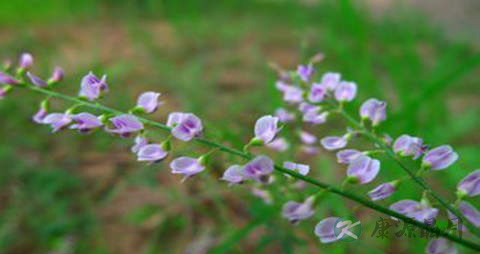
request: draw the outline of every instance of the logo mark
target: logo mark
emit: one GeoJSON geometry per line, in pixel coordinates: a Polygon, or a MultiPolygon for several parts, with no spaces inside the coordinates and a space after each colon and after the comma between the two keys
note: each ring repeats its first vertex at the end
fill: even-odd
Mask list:
{"type": "Polygon", "coordinates": [[[337,239],[340,240],[347,242],[351,242],[356,240],[360,237],[362,230],[361,223],[359,220],[352,216],[347,216],[339,218],[335,223],[334,226],[334,233],[337,239]]]}

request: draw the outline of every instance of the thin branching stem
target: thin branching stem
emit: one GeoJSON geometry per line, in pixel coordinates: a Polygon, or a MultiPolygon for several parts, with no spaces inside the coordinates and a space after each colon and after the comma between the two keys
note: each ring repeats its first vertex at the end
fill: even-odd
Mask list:
{"type": "MultiPolygon", "coordinates": [[[[296,172],[277,165],[273,167],[281,173],[289,175],[299,180],[302,180],[330,192],[356,202],[364,206],[376,211],[403,221],[425,230],[446,238],[452,241],[477,251],[480,251],[480,245],[471,241],[462,238],[423,223],[419,222],[394,211],[379,205],[369,200],[359,196],[351,192],[342,190],[334,186],[314,179],[300,174],[296,172]]],[[[75,103],[79,103],[90,108],[105,111],[106,113],[119,114],[124,114],[126,113],[106,106],[99,103],[95,103],[83,100],[53,91],[28,84],[22,87],[24,87],[43,94],[75,103]]],[[[202,138],[196,138],[195,141],[203,145],[213,148],[217,148],[221,151],[249,160],[255,157],[255,155],[251,153],[247,153],[237,149],[229,147],[219,143],[202,138]]],[[[145,124],[167,131],[171,131],[171,128],[163,124],[141,117],[136,117],[145,124]]]]}

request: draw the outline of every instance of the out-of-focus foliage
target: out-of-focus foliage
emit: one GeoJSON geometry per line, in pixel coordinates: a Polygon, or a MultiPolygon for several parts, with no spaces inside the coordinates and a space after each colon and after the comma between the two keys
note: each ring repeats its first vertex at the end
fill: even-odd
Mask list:
{"type": "MultiPolygon", "coordinates": [[[[461,156],[460,161],[448,170],[436,173],[429,178],[434,188],[451,200],[456,182],[478,166],[478,135],[480,90],[478,83],[480,56],[471,42],[446,39],[441,30],[431,25],[428,18],[403,7],[376,17],[365,6],[352,4],[349,0],[331,1],[245,0],[241,1],[151,0],[124,1],[116,0],[93,1],[17,0],[0,2],[0,57],[13,58],[27,50],[35,55],[35,72],[46,77],[54,64],[66,68],[67,79],[58,90],[72,94],[77,94],[80,78],[89,71],[108,74],[111,93],[106,96],[105,103],[124,110],[130,108],[141,91],[155,90],[163,93],[166,103],[152,118],[163,122],[169,111],[195,111],[206,123],[208,137],[240,148],[251,136],[254,120],[281,105],[281,98],[274,88],[275,74],[268,66],[269,61],[290,69],[320,51],[327,57],[318,67],[323,71],[340,71],[345,79],[358,82],[359,98],[346,108],[354,114],[363,100],[373,96],[389,101],[388,119],[381,129],[395,137],[403,133],[420,136],[433,145],[452,144],[461,156]]],[[[228,165],[241,161],[224,154],[216,158],[209,174],[202,174],[180,185],[179,178],[169,173],[168,162],[146,166],[136,162],[128,150],[131,142],[100,133],[86,136],[65,132],[52,135],[47,128],[32,124],[29,117],[34,113],[41,98],[25,91],[15,91],[0,103],[1,126],[0,159],[0,253],[186,253],[199,253],[203,247],[213,253],[423,253],[426,239],[380,239],[370,236],[379,215],[334,196],[328,196],[314,217],[294,227],[279,215],[280,206],[288,199],[301,200],[316,190],[310,187],[300,192],[287,192],[281,187],[271,186],[276,204],[267,205],[251,195],[248,186],[229,187],[217,179],[228,165]],[[362,221],[364,232],[361,239],[353,244],[343,243],[322,246],[313,234],[313,227],[319,219],[331,215],[353,215],[362,221]]],[[[333,153],[323,152],[312,158],[289,153],[278,156],[266,150],[260,150],[280,161],[286,158],[311,164],[313,176],[327,182],[341,184],[345,168],[336,164],[333,153]]],[[[391,162],[384,159],[379,179],[393,179],[404,173],[391,162]]],[[[337,118],[332,123],[309,130],[320,136],[345,131],[337,118]]],[[[415,185],[407,183],[391,200],[408,197],[418,199],[420,191],[415,185]]],[[[175,154],[199,153],[197,148],[175,143],[175,154]]],[[[377,180],[374,184],[358,189],[364,193],[381,181],[377,180]]],[[[64,102],[54,102],[52,108],[61,109],[64,102]]],[[[166,133],[158,132],[159,140],[166,133]]]]}

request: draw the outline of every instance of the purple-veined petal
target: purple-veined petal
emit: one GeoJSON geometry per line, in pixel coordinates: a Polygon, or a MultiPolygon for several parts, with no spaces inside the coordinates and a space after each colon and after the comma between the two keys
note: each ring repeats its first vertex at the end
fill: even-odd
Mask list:
{"type": "Polygon", "coordinates": [[[38,87],[46,87],[47,85],[47,83],[43,80],[37,76],[31,73],[32,72],[27,72],[26,74],[29,79],[33,85],[37,86],[38,87]]]}
{"type": "Polygon", "coordinates": [[[338,240],[336,234],[335,236],[334,228],[336,221],[340,218],[338,217],[329,217],[320,221],[315,227],[314,231],[315,235],[319,238],[322,243],[329,243],[338,240]]]}
{"type": "Polygon", "coordinates": [[[149,144],[142,146],[139,150],[137,154],[137,160],[140,161],[157,162],[165,158],[168,154],[169,153],[165,151],[160,144],[149,144]]]}
{"type": "Polygon", "coordinates": [[[349,82],[341,81],[335,89],[334,96],[335,94],[335,99],[338,101],[351,101],[355,98],[357,91],[357,85],[353,82],[349,82]]]}
{"type": "Polygon", "coordinates": [[[480,169],[476,170],[468,175],[460,181],[457,187],[458,190],[463,192],[468,196],[473,197],[479,195],[480,195],[480,169]]]}
{"type": "Polygon", "coordinates": [[[44,124],[49,124],[52,128],[52,132],[56,132],[68,126],[72,121],[71,116],[67,114],[63,113],[51,113],[46,116],[45,117],[42,122],[44,124]]]}
{"type": "Polygon", "coordinates": [[[448,145],[442,145],[444,146],[440,146],[428,151],[424,157],[422,163],[430,168],[430,169],[435,170],[440,170],[444,169],[448,167],[452,164],[458,159],[458,155],[457,153],[453,151],[452,147],[448,145]]]}
{"type": "Polygon", "coordinates": [[[353,149],[345,149],[340,151],[336,153],[336,155],[338,163],[345,164],[349,164],[354,160],[360,156],[365,154],[357,150],[353,149]]]}
{"type": "Polygon", "coordinates": [[[231,185],[234,184],[238,184],[246,180],[246,178],[243,173],[243,166],[239,165],[232,165],[226,170],[225,170],[221,179],[222,180],[228,181],[231,185]]]}
{"type": "Polygon", "coordinates": [[[395,192],[396,188],[390,183],[384,183],[378,186],[374,189],[369,192],[368,193],[369,197],[374,201],[385,199],[389,197],[395,192]]]}
{"type": "Polygon", "coordinates": [[[343,148],[347,145],[347,140],[345,137],[333,136],[330,136],[322,138],[320,142],[325,149],[328,150],[335,150],[343,148]]]}
{"type": "Polygon", "coordinates": [[[48,112],[45,108],[41,107],[34,115],[32,118],[33,121],[37,123],[42,124],[44,120],[48,113],[48,112]]]}
{"type": "Polygon", "coordinates": [[[148,91],[150,92],[145,92],[141,94],[138,98],[137,103],[137,107],[139,107],[146,111],[144,112],[150,113],[154,112],[160,104],[159,103],[158,98],[159,98],[161,94],[156,92],[154,92],[148,91]]]}
{"type": "Polygon", "coordinates": [[[303,202],[304,203],[300,203],[293,201],[289,201],[283,205],[282,210],[282,216],[287,219],[293,224],[297,223],[301,220],[307,219],[313,215],[314,213],[313,207],[312,207],[314,199],[312,198],[308,198],[308,199],[303,202]]]}
{"type": "Polygon", "coordinates": [[[372,123],[373,126],[377,126],[380,122],[386,120],[386,108],[387,104],[386,102],[371,98],[363,103],[360,109],[360,116],[364,119],[369,119],[372,123]]]}
{"type": "Polygon", "coordinates": [[[269,115],[261,117],[257,120],[255,126],[254,131],[255,135],[255,139],[262,140],[265,144],[271,142],[274,138],[279,130],[277,126],[278,124],[279,119],[270,115],[269,115]]]}
{"type": "Polygon", "coordinates": [[[128,114],[124,114],[110,119],[110,121],[113,125],[112,129],[107,128],[106,130],[111,133],[115,133],[120,135],[123,137],[128,137],[133,133],[143,130],[144,126],[143,123],[138,120],[135,116],[128,114]]]}
{"type": "Polygon", "coordinates": [[[29,53],[23,53],[20,57],[19,63],[19,67],[23,69],[27,69],[31,67],[33,64],[33,56],[29,53]]]}
{"type": "Polygon", "coordinates": [[[424,151],[423,146],[423,140],[419,138],[410,136],[408,135],[402,135],[396,139],[393,145],[393,148],[394,152],[402,156],[414,156],[414,159],[416,159],[422,155],[424,151]]]}
{"type": "Polygon", "coordinates": [[[327,95],[327,89],[328,89],[324,84],[320,83],[315,83],[313,84],[312,84],[308,97],[309,101],[314,103],[318,103],[324,100],[326,95],[327,95]]]}
{"type": "Polygon", "coordinates": [[[334,91],[337,86],[340,82],[341,78],[341,75],[338,73],[327,72],[322,76],[321,83],[325,86],[331,91],[334,91]]]}
{"type": "Polygon", "coordinates": [[[359,184],[365,184],[370,182],[374,180],[380,169],[380,162],[377,160],[363,155],[352,161],[349,165],[347,171],[347,175],[350,177],[357,177],[359,184]]]}
{"type": "Polygon", "coordinates": [[[275,111],[275,115],[279,120],[281,122],[289,122],[295,119],[295,114],[289,112],[283,108],[279,108],[275,111]]]}
{"type": "Polygon", "coordinates": [[[273,161],[269,158],[266,156],[261,156],[258,156],[252,160],[244,166],[244,174],[247,178],[255,180],[262,183],[267,183],[269,178],[268,176],[273,172],[273,161]]]}
{"type": "Polygon", "coordinates": [[[302,140],[302,143],[307,145],[311,145],[317,142],[317,137],[314,135],[308,132],[304,131],[299,131],[299,134],[298,132],[301,142],[302,140]]]}
{"type": "Polygon", "coordinates": [[[306,175],[308,174],[310,170],[310,166],[305,164],[300,164],[293,162],[289,161],[285,161],[283,164],[283,167],[287,169],[295,171],[302,175],[306,175]]]}
{"type": "Polygon", "coordinates": [[[459,211],[463,214],[465,218],[477,227],[480,227],[480,211],[479,211],[472,205],[471,204],[464,201],[462,202],[461,202],[458,208],[459,211]]]}
{"type": "Polygon", "coordinates": [[[277,137],[279,138],[276,138],[272,141],[270,143],[266,144],[267,147],[276,151],[282,152],[287,150],[289,147],[290,146],[288,142],[285,138],[281,137],[277,137]]]}
{"type": "Polygon", "coordinates": [[[187,157],[181,157],[174,159],[170,164],[171,172],[174,174],[183,174],[184,176],[183,180],[182,181],[189,177],[190,177],[204,170],[206,168],[202,165],[201,165],[197,158],[187,157]]]}
{"type": "Polygon", "coordinates": [[[203,130],[203,125],[201,120],[195,115],[191,113],[175,113],[170,115],[168,120],[167,125],[170,124],[175,126],[172,130],[172,135],[178,139],[185,141],[189,141],[195,137],[199,136],[203,130]],[[176,121],[178,120],[180,121],[177,124],[176,121]]]}
{"type": "Polygon", "coordinates": [[[138,135],[134,140],[134,144],[131,148],[131,152],[134,153],[138,153],[139,150],[144,146],[148,144],[148,140],[143,136],[142,135],[138,135]]]}
{"type": "Polygon", "coordinates": [[[456,254],[458,253],[456,248],[455,247],[454,243],[444,238],[438,238],[430,240],[426,248],[426,254],[456,254]]]}
{"type": "Polygon", "coordinates": [[[103,124],[98,117],[92,114],[84,112],[85,113],[81,113],[70,116],[75,123],[70,126],[70,129],[77,129],[81,132],[83,133],[87,133],[94,129],[101,127],[103,124]]]}
{"type": "Polygon", "coordinates": [[[101,80],[91,72],[90,71],[87,75],[82,78],[81,84],[81,88],[79,94],[79,96],[87,98],[89,100],[94,100],[98,98],[104,93],[108,91],[108,86],[106,82],[106,75],[104,75],[101,80]]]}
{"type": "Polygon", "coordinates": [[[307,82],[309,81],[312,76],[314,72],[314,70],[313,66],[309,65],[299,65],[297,69],[297,73],[302,81],[307,82]]]}

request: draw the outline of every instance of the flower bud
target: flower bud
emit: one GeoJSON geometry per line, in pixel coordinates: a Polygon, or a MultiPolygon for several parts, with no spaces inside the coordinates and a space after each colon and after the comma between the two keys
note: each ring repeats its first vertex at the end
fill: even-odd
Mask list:
{"type": "Polygon", "coordinates": [[[0,72],[0,86],[1,84],[6,85],[15,85],[19,84],[19,81],[18,81],[14,78],[6,73],[0,72]]]}
{"type": "Polygon", "coordinates": [[[27,72],[26,74],[32,84],[38,87],[46,87],[47,85],[47,83],[43,80],[37,76],[30,72],[27,72]]]}
{"type": "Polygon", "coordinates": [[[55,67],[52,73],[50,78],[49,78],[47,82],[49,86],[50,85],[51,85],[62,81],[64,76],[64,72],[62,68],[60,67],[55,67]]]}
{"type": "Polygon", "coordinates": [[[23,53],[20,58],[19,64],[19,68],[22,69],[29,69],[33,64],[33,56],[29,53],[23,53]]]}

